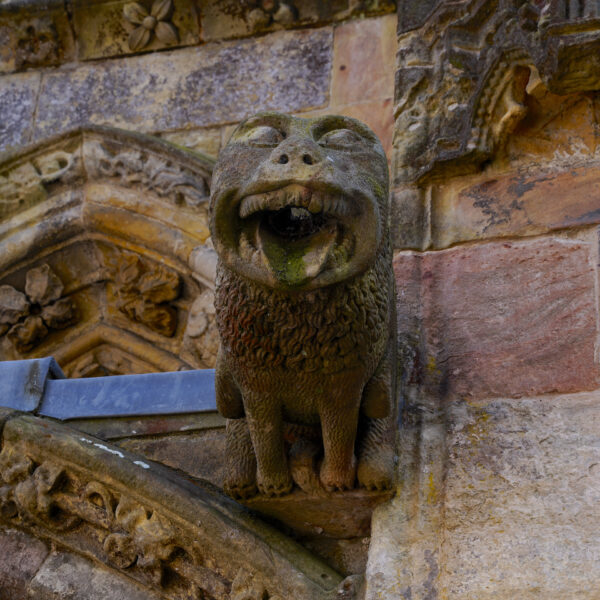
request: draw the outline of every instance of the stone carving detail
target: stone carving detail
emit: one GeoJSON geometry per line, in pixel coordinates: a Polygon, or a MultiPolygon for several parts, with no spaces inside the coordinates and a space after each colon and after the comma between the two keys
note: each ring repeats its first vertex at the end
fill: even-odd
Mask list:
{"type": "Polygon", "coordinates": [[[253,2],[249,2],[247,7],[246,20],[252,33],[277,24],[282,25],[287,25],[293,22],[297,19],[297,10],[293,3],[274,0],[258,0],[253,2]]]}
{"type": "Polygon", "coordinates": [[[67,297],[62,298],[64,287],[62,282],[46,263],[39,267],[31,269],[26,273],[25,293],[19,291],[9,285],[0,285],[0,335],[6,335],[19,353],[27,353],[45,338],[51,330],[63,329],[73,324],[76,320],[76,312],[75,307],[71,299],[67,297]]]}
{"type": "Polygon", "coordinates": [[[216,359],[219,345],[219,336],[216,324],[216,314],[214,304],[214,293],[210,289],[205,289],[194,301],[190,308],[187,325],[184,338],[184,343],[197,358],[199,361],[207,367],[214,367],[216,363],[216,359]]]}
{"type": "Polygon", "coordinates": [[[168,199],[177,205],[183,205],[196,208],[208,203],[209,187],[207,181],[197,174],[182,166],[176,164],[171,160],[153,153],[136,149],[112,150],[97,140],[86,145],[86,158],[92,164],[98,175],[102,177],[117,178],[121,185],[154,192],[159,196],[168,199]]]}
{"type": "Polygon", "coordinates": [[[598,89],[600,70],[597,61],[588,61],[600,39],[600,28],[595,20],[597,9],[595,1],[573,2],[563,0],[529,1],[494,0],[490,2],[468,0],[460,3],[439,3],[419,29],[403,31],[401,26],[395,110],[396,122],[394,145],[396,152],[396,184],[417,180],[434,168],[440,176],[445,169],[474,170],[501,148],[506,137],[526,113],[524,100],[528,79],[540,77],[551,92],[559,94],[598,89]]]}
{"type": "Polygon", "coordinates": [[[108,343],[103,343],[78,356],[75,360],[61,366],[67,378],[99,377],[128,374],[140,374],[156,370],[155,366],[144,361],[140,358],[132,355],[117,347],[108,343]]]}
{"type": "Polygon", "coordinates": [[[173,336],[177,326],[177,308],[170,303],[179,297],[181,290],[181,280],[177,273],[161,265],[144,262],[136,255],[123,253],[120,258],[115,279],[118,309],[132,320],[142,323],[154,331],[167,337],[173,336]]]}
{"type": "Polygon", "coordinates": [[[44,156],[41,156],[12,168],[4,173],[0,172],[0,219],[12,214],[17,209],[22,210],[47,197],[46,185],[59,180],[72,170],[75,162],[73,154],[62,150],[55,150],[44,156]]]}
{"type": "Polygon", "coordinates": [[[129,3],[123,6],[123,14],[125,19],[128,24],[135,26],[129,35],[128,42],[129,48],[133,51],[137,51],[141,50],[149,44],[153,35],[164,45],[170,45],[178,43],[178,35],[177,30],[170,20],[173,10],[173,5],[171,0],[154,0],[149,12],[145,6],[137,2],[129,3]]]}
{"type": "Polygon", "coordinates": [[[65,532],[84,524],[98,530],[107,562],[120,570],[133,569],[142,581],[147,581],[158,587],[172,588],[167,581],[177,571],[183,571],[189,578],[185,585],[173,586],[194,591],[195,597],[226,599],[231,586],[229,582],[218,574],[202,566],[177,544],[175,529],[166,517],[123,494],[119,495],[105,487],[102,483],[92,480],[86,482],[79,473],[72,472],[66,467],[49,460],[38,463],[28,456],[27,447],[17,445],[3,449],[0,455],[0,514],[10,522],[29,521],[54,531],[65,532]]]}
{"type": "Polygon", "coordinates": [[[260,537],[260,524],[232,506],[222,506],[229,501],[211,489],[193,486],[186,480],[175,482],[177,475],[108,444],[47,420],[18,416],[4,423],[0,460],[0,521],[10,526],[33,530],[37,537],[54,539],[78,553],[82,552],[126,574],[147,588],[155,590],[170,600],[200,599],[205,600],[257,599],[261,600],[354,598],[343,594],[347,581],[318,561],[305,554],[300,570],[291,561],[301,549],[270,528],[266,530],[268,543],[260,537]],[[274,594],[274,588],[281,591],[281,595],[274,594]]]}
{"type": "MultiPolygon", "coordinates": [[[[291,447],[295,465],[320,464],[319,481],[326,491],[347,490],[358,484],[373,490],[391,486],[395,404],[394,381],[395,360],[394,297],[388,223],[387,161],[378,139],[365,125],[353,119],[333,116],[304,120],[273,113],[262,113],[241,124],[220,156],[215,169],[211,202],[211,236],[219,257],[215,306],[222,346],[216,364],[217,409],[227,418],[228,470],[226,488],[233,496],[248,497],[257,492],[278,496],[292,490],[294,470],[289,468],[284,443],[284,421],[305,430],[321,424],[323,450],[310,444],[291,447]]],[[[310,481],[303,467],[295,483],[310,481]]]]}
{"type": "Polygon", "coordinates": [[[26,23],[22,28],[18,36],[15,52],[15,67],[18,70],[28,67],[33,67],[58,63],[61,57],[61,48],[56,28],[50,19],[39,19],[33,22],[26,23]]]}

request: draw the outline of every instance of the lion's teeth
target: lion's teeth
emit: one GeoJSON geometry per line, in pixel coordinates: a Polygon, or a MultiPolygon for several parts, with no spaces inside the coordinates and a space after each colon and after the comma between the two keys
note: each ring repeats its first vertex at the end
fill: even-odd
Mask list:
{"type": "Polygon", "coordinates": [[[243,231],[240,236],[240,256],[245,260],[250,261],[252,260],[252,256],[255,252],[250,243],[245,233],[243,231]]]}
{"type": "Polygon", "coordinates": [[[314,214],[320,213],[323,209],[323,202],[321,198],[317,195],[313,194],[307,209],[314,214]]]}

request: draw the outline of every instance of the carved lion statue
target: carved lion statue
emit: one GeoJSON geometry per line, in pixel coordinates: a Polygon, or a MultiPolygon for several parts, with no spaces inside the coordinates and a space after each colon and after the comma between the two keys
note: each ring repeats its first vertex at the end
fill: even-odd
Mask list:
{"type": "Polygon", "coordinates": [[[311,477],[305,466],[313,469],[315,481],[327,491],[348,490],[358,484],[369,489],[382,489],[391,486],[396,411],[395,392],[395,302],[388,220],[389,212],[387,160],[379,140],[367,126],[354,119],[336,115],[306,119],[275,113],[260,113],[239,125],[218,158],[213,176],[210,212],[212,238],[218,257],[215,308],[221,343],[216,366],[216,395],[218,411],[227,419],[227,493],[242,499],[258,492],[268,496],[289,493],[295,480],[304,490],[311,487],[311,477]]]}

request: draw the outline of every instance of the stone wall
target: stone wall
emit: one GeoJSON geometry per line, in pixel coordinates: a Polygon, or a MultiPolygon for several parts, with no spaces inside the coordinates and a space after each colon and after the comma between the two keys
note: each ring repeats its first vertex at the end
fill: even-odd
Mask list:
{"type": "Polygon", "coordinates": [[[162,24],[175,32],[161,41],[158,27],[151,31],[148,44],[136,43],[132,35],[139,28],[127,2],[74,3],[72,13],[60,2],[46,3],[34,12],[25,2],[4,3],[0,17],[0,38],[4,45],[0,57],[0,149],[18,148],[52,135],[90,124],[109,125],[163,136],[170,141],[215,156],[236,123],[261,109],[312,114],[338,112],[368,121],[390,151],[393,126],[392,112],[396,22],[393,2],[296,2],[233,2],[229,0],[212,0],[199,2],[154,2],[167,8],[162,24]]]}
{"type": "Polygon", "coordinates": [[[599,577],[597,541],[600,529],[594,508],[599,494],[597,475],[600,408],[598,350],[598,257],[600,213],[595,181],[598,165],[598,95],[600,72],[589,60],[598,35],[595,5],[552,2],[469,2],[431,4],[423,14],[404,6],[400,12],[394,155],[396,246],[394,264],[397,281],[405,408],[400,440],[399,488],[391,505],[375,513],[367,574],[367,598],[431,599],[436,598],[594,598],[599,577]]]}

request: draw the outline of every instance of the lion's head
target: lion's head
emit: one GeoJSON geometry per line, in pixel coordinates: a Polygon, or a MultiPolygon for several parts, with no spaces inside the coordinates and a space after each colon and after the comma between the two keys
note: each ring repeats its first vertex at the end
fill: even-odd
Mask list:
{"type": "Polygon", "coordinates": [[[387,160],[379,140],[369,128],[357,120],[341,116],[328,116],[304,119],[277,113],[260,113],[241,123],[220,155],[214,170],[211,200],[211,231],[214,245],[224,264],[238,274],[273,288],[309,290],[336,283],[362,273],[374,262],[382,240],[387,233],[388,187],[387,160]]]}

